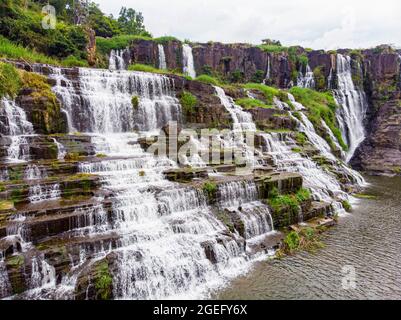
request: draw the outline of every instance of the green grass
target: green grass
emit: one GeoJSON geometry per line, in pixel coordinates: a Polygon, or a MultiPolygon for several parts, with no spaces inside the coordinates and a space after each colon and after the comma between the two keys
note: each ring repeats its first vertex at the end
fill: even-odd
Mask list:
{"type": "Polygon", "coordinates": [[[257,99],[249,98],[241,98],[243,99],[238,99],[237,98],[236,103],[245,109],[262,108],[273,108],[273,106],[267,105],[261,101],[257,99]]]}
{"type": "Polygon", "coordinates": [[[33,50],[28,49],[12,42],[0,35],[0,57],[19,60],[24,60],[28,62],[33,62],[47,64],[59,65],[61,64],[59,60],[52,58],[40,53],[38,53],[33,50]]]}
{"type": "Polygon", "coordinates": [[[161,37],[156,38],[152,39],[157,43],[160,44],[164,44],[172,41],[176,41],[180,42],[180,40],[173,36],[163,36],[161,37]]]}
{"type": "Polygon", "coordinates": [[[216,86],[220,86],[222,85],[218,79],[209,75],[199,75],[195,80],[200,82],[216,86]]]}
{"type": "Polygon", "coordinates": [[[166,70],[162,70],[149,65],[139,64],[134,64],[129,66],[128,70],[132,71],[136,71],[152,73],[157,73],[162,74],[167,73],[166,70]]]}
{"type": "Polygon", "coordinates": [[[331,130],[338,141],[343,150],[347,151],[348,147],[344,141],[340,130],[337,126],[337,122],[335,114],[337,105],[331,92],[319,92],[306,88],[294,87],[290,89],[290,93],[295,97],[296,101],[300,103],[305,106],[308,110],[308,118],[313,124],[317,128],[321,128],[321,120],[323,119],[331,130]]]}
{"type": "Polygon", "coordinates": [[[66,67],[89,67],[88,62],[84,60],[78,58],[74,56],[70,56],[65,59],[61,61],[61,64],[66,67]]]}
{"type": "Polygon", "coordinates": [[[18,72],[14,66],[10,64],[0,62],[0,98],[7,96],[13,98],[17,95],[21,88],[22,84],[21,78],[18,72]]]}
{"type": "Polygon", "coordinates": [[[13,209],[14,207],[14,203],[11,201],[0,201],[0,211],[4,211],[13,209]]]}
{"type": "Polygon", "coordinates": [[[273,104],[273,98],[276,97],[281,97],[282,95],[280,90],[272,87],[257,83],[248,83],[244,85],[243,84],[243,88],[250,90],[255,90],[260,92],[265,96],[266,102],[269,105],[273,104]]]}
{"type": "Polygon", "coordinates": [[[377,197],[373,195],[363,194],[355,194],[354,197],[361,199],[365,199],[372,200],[377,199],[377,197]]]}
{"type": "Polygon", "coordinates": [[[209,199],[214,199],[216,196],[218,189],[217,185],[215,183],[211,182],[205,182],[202,188],[203,191],[208,195],[209,199]]]}
{"type": "Polygon", "coordinates": [[[347,212],[351,212],[352,210],[352,205],[348,202],[350,201],[345,200],[341,202],[343,203],[342,204],[344,208],[347,212]]]}
{"type": "Polygon", "coordinates": [[[98,52],[104,55],[110,54],[111,50],[117,50],[124,49],[130,45],[130,43],[136,40],[152,40],[152,38],[150,37],[138,35],[119,35],[121,36],[116,36],[112,38],[110,38],[96,37],[97,48],[98,52]]]}
{"type": "Polygon", "coordinates": [[[257,46],[264,51],[270,53],[277,53],[288,52],[288,48],[283,46],[275,45],[268,45],[265,44],[257,46]]]}

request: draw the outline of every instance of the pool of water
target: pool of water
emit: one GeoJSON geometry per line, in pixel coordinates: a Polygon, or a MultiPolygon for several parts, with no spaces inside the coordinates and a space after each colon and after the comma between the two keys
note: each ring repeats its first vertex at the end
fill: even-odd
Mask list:
{"type": "Polygon", "coordinates": [[[401,178],[367,177],[370,186],[363,193],[373,195],[377,198],[359,200],[352,213],[340,218],[338,225],[325,233],[322,240],[326,247],[314,253],[301,252],[283,259],[258,263],[249,274],[232,282],[230,286],[218,294],[217,299],[401,299],[401,178]]]}

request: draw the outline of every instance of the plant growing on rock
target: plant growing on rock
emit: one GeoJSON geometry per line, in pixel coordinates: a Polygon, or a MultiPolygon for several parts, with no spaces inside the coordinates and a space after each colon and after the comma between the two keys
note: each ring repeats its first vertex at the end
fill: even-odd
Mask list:
{"type": "Polygon", "coordinates": [[[202,187],[203,191],[208,197],[211,201],[212,200],[216,199],[218,188],[216,184],[212,182],[205,182],[202,187]]]}
{"type": "Polygon", "coordinates": [[[191,114],[195,112],[195,107],[198,103],[198,99],[194,95],[189,92],[185,91],[184,90],[181,94],[180,99],[180,103],[183,108],[183,111],[187,114],[191,114]]]}
{"type": "Polygon", "coordinates": [[[14,66],[10,64],[0,62],[0,98],[7,96],[11,98],[15,98],[21,88],[21,83],[22,85],[21,79],[18,72],[14,66]]]}
{"type": "Polygon", "coordinates": [[[139,106],[139,97],[137,96],[133,96],[131,99],[131,103],[133,107],[133,108],[135,111],[138,110],[139,106]]]}

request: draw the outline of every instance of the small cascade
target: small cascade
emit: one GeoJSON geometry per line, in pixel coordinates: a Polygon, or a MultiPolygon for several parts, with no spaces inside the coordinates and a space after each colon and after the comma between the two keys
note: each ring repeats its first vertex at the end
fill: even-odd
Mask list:
{"type": "Polygon", "coordinates": [[[30,186],[29,190],[29,194],[28,198],[31,203],[39,203],[45,201],[56,200],[60,198],[61,196],[60,185],[58,184],[53,184],[49,185],[38,185],[30,186]]]}
{"type": "Polygon", "coordinates": [[[346,160],[349,161],[360,144],[365,138],[366,133],[363,125],[367,110],[368,105],[365,93],[361,90],[355,87],[352,77],[351,61],[351,57],[337,54],[337,68],[338,88],[334,90],[334,95],[336,100],[340,107],[338,108],[337,117],[344,139],[349,148],[347,155],[346,160]]]}
{"type": "Polygon", "coordinates": [[[196,78],[196,73],[194,65],[194,61],[192,49],[188,44],[183,44],[183,67],[184,65],[183,73],[187,75],[194,79],[196,78]]]}
{"type": "Polygon", "coordinates": [[[231,97],[227,96],[222,88],[215,86],[216,93],[220,100],[222,104],[230,114],[232,118],[233,124],[231,147],[235,147],[242,151],[242,156],[246,164],[257,164],[254,156],[255,150],[248,145],[247,142],[246,132],[256,132],[256,126],[252,119],[252,115],[244,111],[240,106],[236,105],[231,97]]]}
{"type": "Polygon", "coordinates": [[[12,290],[8,275],[8,274],[5,262],[3,257],[3,253],[1,251],[0,254],[0,299],[10,296],[12,294],[12,290]]]}
{"type": "Polygon", "coordinates": [[[56,284],[56,273],[55,269],[46,262],[43,257],[33,257],[31,264],[32,271],[31,272],[31,277],[29,281],[29,288],[32,290],[40,290],[48,288],[54,288],[56,284]]]}
{"type": "Polygon", "coordinates": [[[24,180],[32,181],[33,180],[39,180],[47,178],[47,173],[45,169],[42,169],[38,167],[38,166],[34,164],[31,164],[27,166],[24,172],[24,180]]]}
{"type": "Polygon", "coordinates": [[[164,46],[161,44],[158,45],[159,61],[159,69],[163,70],[167,70],[166,56],[165,55],[164,46]]]}
{"type": "Polygon", "coordinates": [[[1,169],[0,170],[0,181],[8,181],[9,179],[9,174],[7,169],[5,168],[1,169]]]}
{"type": "Polygon", "coordinates": [[[13,162],[29,161],[29,144],[26,136],[32,135],[34,131],[33,126],[27,119],[25,111],[17,105],[14,101],[4,98],[0,99],[0,133],[9,137],[11,143],[10,144],[7,151],[8,155],[8,161],[13,162]]]}
{"type": "Polygon", "coordinates": [[[66,148],[60,143],[58,142],[56,138],[54,138],[52,139],[54,143],[57,147],[58,153],[57,159],[62,161],[66,158],[65,157],[67,154],[66,148]]]}
{"type": "Polygon", "coordinates": [[[244,238],[248,240],[256,240],[262,236],[274,231],[274,227],[271,215],[268,206],[259,201],[259,195],[256,184],[252,181],[233,181],[220,185],[218,189],[218,200],[220,208],[223,210],[225,209],[232,212],[244,225],[244,238]]]}
{"type": "Polygon", "coordinates": [[[336,149],[340,151],[340,158],[345,160],[346,156],[346,154],[342,148],[337,138],[324,120],[323,119],[321,120],[322,126],[329,136],[330,138],[333,142],[336,149]]]}
{"type": "Polygon", "coordinates": [[[117,50],[112,50],[110,54],[109,61],[109,70],[113,71],[120,70],[127,70],[128,68],[129,63],[126,62],[130,60],[130,52],[129,48],[125,48],[127,49],[117,50]]]}
{"type": "Polygon", "coordinates": [[[313,88],[315,87],[315,83],[314,74],[309,65],[309,64],[305,66],[305,70],[304,74],[302,71],[302,67],[298,74],[297,82],[297,86],[299,87],[306,88],[313,88]]]}
{"type": "Polygon", "coordinates": [[[61,91],[59,87],[53,88],[63,103],[64,108],[68,114],[70,130],[91,133],[114,133],[129,132],[137,129],[147,131],[158,129],[164,126],[170,121],[176,121],[181,122],[181,107],[174,91],[174,80],[166,76],[140,72],[121,71],[117,73],[104,70],[87,69],[81,68],[78,75],[79,89],[79,95],[73,86],[67,86],[61,91]],[[132,97],[138,97],[138,105],[133,105],[132,97]]]}

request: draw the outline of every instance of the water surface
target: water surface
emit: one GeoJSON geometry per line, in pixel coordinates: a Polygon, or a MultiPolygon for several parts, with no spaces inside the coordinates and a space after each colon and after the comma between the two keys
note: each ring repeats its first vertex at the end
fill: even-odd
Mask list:
{"type": "Polygon", "coordinates": [[[326,247],[314,253],[303,252],[285,258],[281,260],[262,262],[255,266],[254,270],[246,276],[236,280],[226,289],[218,295],[218,299],[401,299],[401,178],[370,177],[366,180],[371,184],[364,193],[375,195],[378,198],[360,200],[352,214],[340,218],[339,224],[324,234],[323,239],[326,247]],[[343,283],[351,284],[343,279],[346,274],[343,267],[351,266],[355,271],[355,288],[343,287],[343,283]]]}

